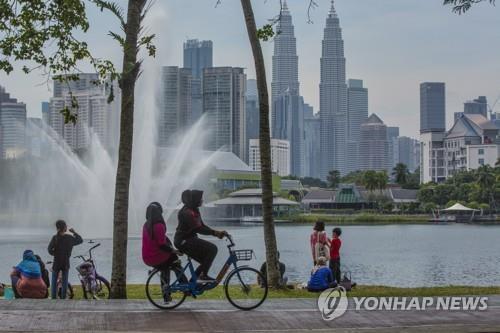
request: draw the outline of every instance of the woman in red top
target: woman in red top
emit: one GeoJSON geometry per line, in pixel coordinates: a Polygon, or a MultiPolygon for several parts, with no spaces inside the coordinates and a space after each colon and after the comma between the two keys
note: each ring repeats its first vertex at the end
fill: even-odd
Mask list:
{"type": "MultiPolygon", "coordinates": [[[[181,253],[174,249],[166,234],[167,231],[166,224],[162,215],[162,206],[157,202],[153,202],[147,207],[146,216],[146,221],[143,227],[142,248],[142,255],[144,263],[147,265],[161,270],[162,282],[169,283],[170,279],[170,269],[174,263],[179,259],[177,255],[181,253]]],[[[168,302],[170,296],[166,294],[164,296],[166,302],[168,302]]]]}
{"type": "Polygon", "coordinates": [[[342,243],[340,237],[341,233],[342,233],[341,229],[337,227],[333,229],[333,237],[331,241],[330,252],[330,268],[332,271],[335,279],[338,284],[341,278],[340,263],[340,248],[342,243]]]}
{"type": "Polygon", "coordinates": [[[324,222],[318,221],[315,225],[312,233],[310,237],[310,243],[312,254],[313,260],[313,264],[316,265],[318,257],[325,257],[327,261],[330,257],[329,252],[330,252],[329,247],[330,241],[325,231],[325,227],[324,222]]]}

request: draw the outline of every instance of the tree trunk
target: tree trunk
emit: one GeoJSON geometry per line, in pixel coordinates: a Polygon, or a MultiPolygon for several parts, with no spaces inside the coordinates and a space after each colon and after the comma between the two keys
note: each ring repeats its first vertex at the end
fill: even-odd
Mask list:
{"type": "Polygon", "coordinates": [[[123,62],[122,75],[119,82],[120,87],[122,91],[120,128],[120,139],[115,191],[113,233],[113,251],[112,266],[111,289],[111,298],[127,298],[126,287],[127,252],[128,232],[128,215],[129,189],[131,170],[134,114],[135,86],[141,64],[137,62],[138,42],[141,24],[141,17],[146,1],[147,0],[129,0],[128,5],[127,22],[125,28],[125,44],[123,50],[123,62]]]}
{"type": "Polygon", "coordinates": [[[261,175],[264,231],[268,280],[271,287],[278,288],[279,284],[280,275],[278,267],[277,244],[274,225],[273,214],[273,194],[272,181],[270,128],[269,121],[269,100],[264,60],[261,47],[260,42],[257,36],[257,30],[251,2],[250,0],[241,0],[242,7],[250,43],[252,48],[255,65],[260,111],[260,135],[259,133],[260,145],[261,175]]]}

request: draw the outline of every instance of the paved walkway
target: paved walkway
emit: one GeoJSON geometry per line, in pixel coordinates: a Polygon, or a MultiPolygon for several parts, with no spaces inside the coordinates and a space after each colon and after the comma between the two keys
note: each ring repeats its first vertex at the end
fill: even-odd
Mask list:
{"type": "Polygon", "coordinates": [[[422,311],[354,311],[352,301],[346,315],[329,322],[323,321],[317,309],[315,299],[300,299],[268,300],[259,309],[247,312],[236,310],[226,301],[187,301],[177,310],[164,312],[156,309],[145,301],[78,301],[22,300],[10,301],[0,300],[0,332],[23,332],[27,331],[42,332],[169,332],[299,332],[307,331],[370,332],[500,332],[500,296],[489,297],[488,311],[479,312],[443,311],[430,310],[422,311]]]}

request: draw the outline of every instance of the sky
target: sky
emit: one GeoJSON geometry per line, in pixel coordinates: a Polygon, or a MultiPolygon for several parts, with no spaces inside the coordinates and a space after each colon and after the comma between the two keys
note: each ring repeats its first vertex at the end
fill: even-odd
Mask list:
{"type": "MultiPolygon", "coordinates": [[[[389,126],[399,126],[401,135],[418,137],[419,125],[419,83],[429,81],[446,82],[447,125],[451,127],[454,112],[463,111],[463,103],[484,94],[492,105],[500,95],[500,9],[485,2],[477,5],[465,15],[460,16],[451,12],[451,8],[442,6],[442,0],[334,0],[343,33],[348,78],[362,79],[369,91],[369,113],[375,113],[389,126]]],[[[187,38],[210,39],[214,44],[214,66],[236,66],[246,68],[247,78],[255,78],[253,60],[239,0],[224,0],[216,7],[216,0],[156,0],[146,20],[147,31],[156,35],[157,56],[153,59],[145,59],[144,72],[139,81],[139,105],[144,98],[155,98],[150,89],[141,89],[141,82],[157,77],[159,66],[170,65],[182,66],[182,45],[187,38]]],[[[288,0],[297,39],[300,88],[305,100],[318,111],[321,44],[326,16],[330,6],[330,0],[315,0],[319,6],[311,11],[312,23],[308,23],[307,11],[309,0],[288,0]]],[[[25,75],[21,70],[22,64],[16,64],[16,71],[9,75],[0,72],[0,82],[12,96],[27,104],[28,116],[41,117],[40,102],[49,100],[52,92],[41,72],[25,75]]],[[[121,65],[120,49],[107,35],[108,30],[119,31],[113,16],[89,7],[88,12],[91,28],[86,35],[78,35],[88,42],[95,56],[111,59],[119,69],[121,65]]],[[[260,27],[279,12],[279,0],[252,0],[257,23],[260,27]]],[[[271,65],[273,46],[271,42],[262,42],[269,82],[271,79],[271,65]]],[[[126,6],[126,0],[117,0],[118,5],[126,6]]],[[[494,109],[500,113],[500,101],[494,109]]],[[[80,69],[87,69],[84,63],[80,69]]]]}

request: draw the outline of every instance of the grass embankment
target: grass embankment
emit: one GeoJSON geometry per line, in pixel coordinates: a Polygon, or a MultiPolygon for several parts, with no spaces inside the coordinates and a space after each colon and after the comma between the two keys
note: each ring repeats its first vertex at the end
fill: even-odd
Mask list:
{"type": "Polygon", "coordinates": [[[429,216],[425,215],[391,215],[367,213],[363,213],[359,214],[345,215],[321,214],[302,214],[296,215],[290,218],[291,223],[297,223],[312,224],[318,221],[322,221],[327,224],[350,225],[388,224],[427,224],[428,222],[429,216]]]}
{"type": "MultiPolygon", "coordinates": [[[[358,286],[352,291],[347,294],[351,297],[387,297],[391,296],[396,297],[410,297],[414,296],[419,297],[442,296],[484,295],[500,295],[500,286],[488,287],[449,286],[441,287],[409,288],[402,288],[382,286],[358,286]]],[[[314,298],[318,297],[318,293],[312,293],[302,289],[288,289],[284,290],[269,290],[268,298],[314,298]]],[[[128,299],[146,299],[145,290],[144,285],[128,285],[127,289],[128,299]]],[[[202,295],[197,297],[197,299],[218,300],[226,299],[222,285],[216,288],[206,292],[202,295]]],[[[76,289],[76,298],[82,298],[81,289],[76,289]]]]}

